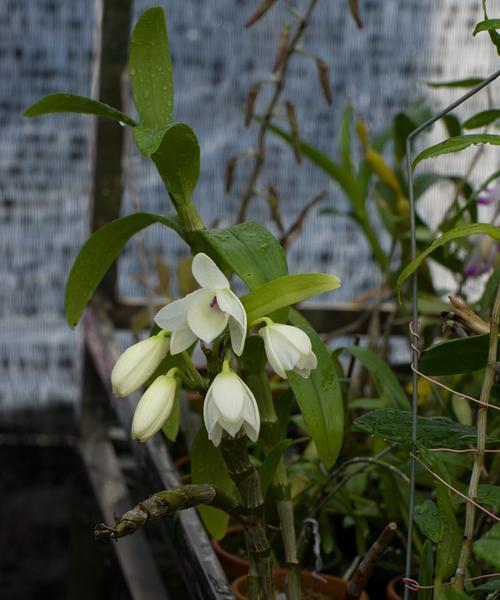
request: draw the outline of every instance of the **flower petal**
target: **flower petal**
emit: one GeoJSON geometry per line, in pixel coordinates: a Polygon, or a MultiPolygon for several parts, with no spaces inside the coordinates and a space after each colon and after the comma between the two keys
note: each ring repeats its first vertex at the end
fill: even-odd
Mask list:
{"type": "Polygon", "coordinates": [[[310,339],[305,332],[298,328],[293,326],[276,323],[272,325],[272,332],[274,337],[283,341],[283,344],[291,344],[302,354],[309,354],[312,350],[312,345],[310,339]]]}
{"type": "Polygon", "coordinates": [[[192,273],[195,279],[201,287],[210,289],[229,288],[230,286],[229,282],[223,273],[212,259],[207,255],[203,253],[199,253],[194,256],[192,264],[192,273]]]}
{"type": "Polygon", "coordinates": [[[216,337],[222,333],[226,326],[229,318],[228,314],[221,311],[216,302],[214,304],[215,295],[212,290],[203,289],[202,292],[190,306],[187,315],[187,320],[189,327],[195,335],[206,343],[212,342],[216,337]]]}
{"type": "Polygon", "coordinates": [[[243,417],[244,421],[243,426],[247,435],[253,442],[257,441],[260,429],[260,416],[257,404],[254,396],[252,392],[242,380],[241,383],[243,388],[244,398],[243,417]]]}
{"type": "Polygon", "coordinates": [[[174,331],[171,337],[171,342],[170,349],[172,355],[176,355],[190,347],[193,343],[197,341],[197,337],[187,326],[185,329],[174,331]]]}
{"type": "Polygon", "coordinates": [[[211,385],[206,395],[203,407],[203,414],[205,426],[210,437],[211,433],[215,426],[219,417],[218,408],[214,405],[212,391],[212,387],[211,385]]]}
{"type": "Polygon", "coordinates": [[[218,423],[216,423],[213,429],[210,431],[208,436],[210,440],[211,440],[215,447],[219,446],[222,437],[223,429],[218,423]]]}
{"type": "Polygon", "coordinates": [[[229,328],[232,348],[237,356],[241,356],[244,347],[247,329],[247,314],[239,298],[229,289],[221,289],[216,292],[217,301],[219,306],[222,311],[230,315],[229,324],[229,328]]]}
{"type": "Polygon", "coordinates": [[[187,327],[187,313],[193,301],[196,301],[200,294],[205,293],[205,290],[196,290],[183,298],[169,303],[165,306],[155,315],[154,319],[157,325],[164,330],[173,331],[183,329],[187,327]]]}
{"type": "Polygon", "coordinates": [[[271,366],[277,375],[284,379],[287,379],[287,376],[279,358],[274,349],[269,326],[265,326],[258,331],[259,335],[263,338],[265,346],[266,355],[269,362],[271,366]]]}
{"type": "Polygon", "coordinates": [[[162,375],[155,379],[155,380],[142,396],[136,408],[133,419],[132,426],[132,436],[142,442],[146,441],[159,431],[169,416],[172,410],[176,391],[176,383],[175,378],[162,375]]]}
{"type": "Polygon", "coordinates": [[[244,394],[243,383],[237,375],[233,373],[220,373],[214,380],[211,387],[213,397],[213,401],[219,413],[219,422],[225,429],[224,425],[241,422],[244,405],[244,394]]]}
{"type": "Polygon", "coordinates": [[[312,370],[316,368],[318,363],[316,356],[313,351],[309,354],[303,355],[295,366],[293,370],[303,377],[308,378],[312,370]]]}

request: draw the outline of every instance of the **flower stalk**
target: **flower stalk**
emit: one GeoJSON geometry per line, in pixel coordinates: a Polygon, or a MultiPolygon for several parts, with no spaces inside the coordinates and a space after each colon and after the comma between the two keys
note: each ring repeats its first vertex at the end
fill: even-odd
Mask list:
{"type": "MultiPolygon", "coordinates": [[[[475,502],[482,470],[484,465],[486,440],[487,417],[488,405],[496,371],[498,338],[500,315],[500,284],[498,287],[490,325],[490,340],[487,365],[481,391],[480,400],[483,404],[477,413],[477,446],[474,464],[469,484],[468,497],[475,502]]],[[[454,589],[461,592],[464,588],[464,582],[467,566],[471,553],[474,537],[474,529],[476,513],[476,507],[474,503],[468,501],[466,509],[466,519],[464,533],[464,539],[453,584],[454,589]]]]}

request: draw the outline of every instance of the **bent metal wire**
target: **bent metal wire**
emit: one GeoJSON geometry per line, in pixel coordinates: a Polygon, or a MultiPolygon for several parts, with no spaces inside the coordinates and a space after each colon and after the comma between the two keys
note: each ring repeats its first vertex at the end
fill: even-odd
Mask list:
{"type": "MultiPolygon", "coordinates": [[[[408,504],[408,528],[405,573],[405,579],[411,581],[411,554],[413,537],[414,517],[415,483],[416,461],[415,456],[417,433],[418,367],[418,361],[420,352],[418,346],[418,310],[417,301],[418,283],[417,270],[412,276],[411,304],[412,326],[410,330],[411,340],[413,372],[412,411],[412,444],[409,497],[408,504]]],[[[476,94],[495,80],[500,76],[500,69],[455,101],[410,133],[406,141],[406,163],[409,188],[411,248],[411,257],[412,261],[416,259],[416,219],[414,193],[412,161],[412,142],[420,134],[437,121],[476,94]]],[[[404,595],[404,600],[408,600],[412,587],[405,586],[404,595]]]]}

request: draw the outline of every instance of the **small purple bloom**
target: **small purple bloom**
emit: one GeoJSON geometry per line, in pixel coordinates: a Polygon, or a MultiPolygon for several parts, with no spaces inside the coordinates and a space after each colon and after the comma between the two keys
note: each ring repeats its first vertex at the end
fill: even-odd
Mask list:
{"type": "Polygon", "coordinates": [[[481,191],[481,193],[477,196],[476,200],[478,205],[488,205],[493,204],[500,201],[500,186],[495,184],[488,187],[481,191]]]}
{"type": "Polygon", "coordinates": [[[468,277],[477,277],[489,271],[494,266],[497,255],[500,249],[500,244],[488,235],[482,234],[484,235],[474,236],[473,247],[471,251],[467,262],[464,268],[464,274],[468,277]]]}

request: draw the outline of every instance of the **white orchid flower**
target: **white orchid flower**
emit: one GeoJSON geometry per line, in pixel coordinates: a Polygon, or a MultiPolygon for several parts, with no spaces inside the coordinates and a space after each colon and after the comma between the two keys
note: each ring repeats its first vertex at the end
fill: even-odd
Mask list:
{"type": "Polygon", "coordinates": [[[159,334],[141,341],[129,347],[118,359],[111,373],[111,380],[114,394],[119,397],[128,396],[142,386],[151,376],[168,353],[170,345],[170,341],[165,332],[160,332],[159,334]]]}
{"type": "Polygon", "coordinates": [[[259,330],[259,335],[263,338],[268,361],[275,372],[283,379],[287,379],[287,375],[286,371],[293,371],[305,378],[309,377],[312,370],[317,367],[317,359],[312,349],[312,345],[310,339],[305,332],[298,328],[293,326],[282,324],[274,323],[268,318],[264,318],[260,321],[265,321],[266,325],[259,330]]]}
{"type": "Polygon", "coordinates": [[[219,336],[228,325],[233,350],[236,355],[240,356],[243,351],[247,327],[247,316],[243,306],[237,296],[231,291],[229,282],[225,276],[212,259],[203,253],[199,253],[194,256],[192,266],[192,274],[202,288],[189,294],[184,298],[170,303],[161,309],[154,318],[160,328],[173,332],[171,339],[171,354],[177,354],[185,350],[195,342],[197,338],[209,343],[219,336]]]}
{"type": "Polygon", "coordinates": [[[176,392],[176,381],[173,372],[178,370],[174,368],[165,375],[158,376],[155,380],[142,396],[136,408],[133,419],[132,426],[132,437],[139,440],[141,442],[145,442],[161,429],[170,415],[174,403],[176,392]]]}
{"type": "Polygon", "coordinates": [[[220,444],[223,431],[234,437],[242,427],[247,435],[253,442],[257,441],[260,428],[260,417],[256,401],[251,391],[238,375],[230,370],[226,360],[222,372],[215,377],[207,393],[204,404],[204,420],[209,438],[216,447],[220,444]]]}

